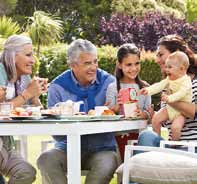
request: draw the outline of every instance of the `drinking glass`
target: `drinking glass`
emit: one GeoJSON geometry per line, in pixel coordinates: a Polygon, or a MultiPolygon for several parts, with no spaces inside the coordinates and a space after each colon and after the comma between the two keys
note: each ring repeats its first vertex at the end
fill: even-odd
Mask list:
{"type": "Polygon", "coordinates": [[[10,102],[3,102],[1,103],[0,104],[0,116],[9,116],[13,108],[13,104],[10,102]]]}

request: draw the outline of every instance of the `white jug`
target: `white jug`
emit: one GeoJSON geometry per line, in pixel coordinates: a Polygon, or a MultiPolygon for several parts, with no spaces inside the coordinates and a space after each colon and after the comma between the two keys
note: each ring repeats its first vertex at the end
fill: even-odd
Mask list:
{"type": "Polygon", "coordinates": [[[65,115],[73,115],[73,102],[70,100],[65,101],[67,102],[60,102],[56,104],[55,105],[56,110],[59,111],[60,114],[65,115]]]}
{"type": "Polygon", "coordinates": [[[65,102],[60,102],[56,104],[55,103],[55,108],[57,108],[57,110],[61,113],[59,114],[66,115],[73,115],[79,113],[80,109],[80,105],[83,104],[83,101],[73,102],[72,100],[68,100],[65,102]]]}

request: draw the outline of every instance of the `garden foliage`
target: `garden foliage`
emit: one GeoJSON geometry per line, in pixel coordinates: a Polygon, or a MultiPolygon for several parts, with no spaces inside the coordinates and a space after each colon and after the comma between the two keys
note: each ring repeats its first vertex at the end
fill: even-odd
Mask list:
{"type": "Polygon", "coordinates": [[[39,74],[40,77],[44,77],[49,79],[49,81],[51,81],[57,76],[68,68],[66,61],[66,45],[64,44],[55,44],[54,46],[46,47],[42,49],[39,59],[40,63],[39,74]]]}
{"type": "Polygon", "coordinates": [[[17,0],[0,0],[0,16],[6,15],[13,11],[13,10],[16,6],[17,0]]]}
{"type": "MultiPolygon", "coordinates": [[[[67,45],[65,44],[54,44],[56,45],[45,47],[44,46],[41,50],[40,56],[38,59],[35,55],[36,64],[34,66],[33,70],[33,74],[39,75],[41,77],[48,78],[50,83],[56,76],[57,76],[68,68],[68,66],[66,60],[66,55],[67,45]]],[[[159,66],[155,62],[154,57],[155,59],[155,53],[142,51],[141,54],[141,70],[140,74],[141,78],[151,84],[155,82],[157,82],[161,80],[161,74],[159,66]]],[[[112,74],[114,74],[115,67],[117,59],[117,56],[116,56],[118,48],[110,45],[106,45],[99,48],[98,49],[98,53],[99,67],[107,71],[112,74]]],[[[46,95],[41,96],[42,103],[45,107],[46,105],[46,95]]],[[[2,45],[5,40],[4,39],[0,39],[0,50],[2,50],[2,45]]],[[[154,103],[157,104],[158,100],[156,95],[156,98],[154,98],[154,103]],[[155,103],[155,99],[157,99],[156,101],[155,103]]]]}
{"type": "MultiPolygon", "coordinates": [[[[185,14],[190,17],[194,15],[193,11],[195,8],[193,5],[195,0],[187,0],[188,1],[192,1],[188,7],[194,7],[189,9],[186,9],[186,0],[121,0],[99,0],[101,1],[83,0],[79,1],[75,0],[55,0],[57,1],[49,0],[36,0],[32,1],[26,0],[18,0],[16,9],[13,13],[13,17],[22,25],[23,25],[25,21],[24,17],[32,16],[35,11],[44,11],[49,13],[60,17],[63,22],[63,27],[64,33],[62,37],[62,41],[68,43],[77,38],[84,38],[89,40],[97,44],[102,36],[102,38],[105,31],[100,29],[100,21],[101,17],[105,17],[107,21],[113,12],[122,13],[126,15],[143,17],[145,12],[146,13],[151,10],[158,11],[162,14],[167,13],[173,16],[166,19],[173,19],[173,21],[175,17],[181,17],[185,18],[185,14]],[[190,11],[186,14],[186,10],[190,11]],[[102,32],[103,34],[99,34],[102,32]]],[[[168,21],[164,21],[160,27],[158,22],[166,18],[161,18],[159,14],[157,24],[153,23],[154,25],[149,29],[154,29],[156,37],[162,36],[164,34],[168,34],[165,32],[174,32],[179,25],[179,22],[177,27],[173,26],[173,27],[170,31],[165,29],[163,30],[164,23],[167,23],[168,26],[175,22],[168,21]],[[159,25],[158,30],[155,29],[159,25]]],[[[135,37],[136,34],[132,35],[128,32],[125,32],[124,37],[135,37]]],[[[185,28],[181,25],[179,29],[183,28],[183,32],[187,32],[189,28],[185,28]]],[[[145,31],[148,27],[150,26],[145,26],[145,31]]],[[[115,29],[119,30],[118,25],[115,29]]],[[[123,38],[124,41],[128,39],[123,38]]],[[[155,17],[156,18],[158,14],[156,14],[155,17]]],[[[113,35],[117,35],[114,32],[113,35]]],[[[119,39],[118,35],[116,39],[119,39]]],[[[114,45],[114,42],[111,43],[114,45]]],[[[143,32],[143,28],[141,31],[143,32]]],[[[147,33],[145,36],[147,37],[147,33]]]]}
{"type": "Polygon", "coordinates": [[[135,43],[138,47],[143,48],[146,50],[150,50],[155,51],[158,39],[165,35],[172,34],[177,34],[182,36],[188,43],[191,48],[197,53],[197,47],[196,43],[197,39],[196,34],[196,29],[195,22],[192,24],[187,23],[184,19],[180,19],[176,18],[172,15],[163,15],[158,12],[149,12],[145,14],[143,18],[139,17],[133,17],[126,15],[120,14],[116,14],[112,15],[110,19],[103,17],[101,18],[100,31],[101,37],[100,44],[113,44],[113,46],[118,46],[124,43],[135,43]]]}
{"type": "Polygon", "coordinates": [[[185,0],[131,0],[112,0],[112,8],[113,12],[118,13],[122,13],[127,15],[136,16],[144,16],[144,14],[150,11],[157,11],[163,13],[161,14],[166,14],[166,13],[170,14],[174,14],[177,18],[185,18],[186,7],[186,3],[185,0]]]}
{"type": "Polygon", "coordinates": [[[76,38],[85,38],[94,42],[95,44],[98,39],[99,35],[99,24],[101,16],[110,16],[111,12],[111,0],[99,0],[94,1],[86,0],[55,0],[57,1],[49,0],[36,0],[32,1],[26,0],[18,0],[16,10],[15,8],[14,17],[19,18],[19,23],[22,17],[15,15],[32,16],[34,11],[38,10],[47,12],[54,15],[61,17],[62,21],[64,22],[63,26],[64,32],[62,39],[65,42],[70,42],[76,38]]]}
{"type": "MultiPolygon", "coordinates": [[[[48,78],[50,83],[56,76],[57,76],[68,68],[68,66],[66,62],[66,51],[67,45],[63,44],[57,44],[52,47],[46,47],[42,49],[39,60],[40,60],[40,63],[39,76],[42,77],[48,78]]],[[[155,63],[154,58],[154,53],[147,52],[143,51],[142,54],[141,72],[140,74],[141,78],[145,80],[149,83],[151,84],[155,82],[157,82],[161,80],[161,75],[159,66],[155,63]]],[[[115,67],[117,58],[116,55],[117,51],[117,47],[109,46],[111,45],[108,45],[98,48],[98,53],[99,67],[107,71],[112,74],[114,74],[115,67]]],[[[46,104],[46,96],[45,99],[42,95],[42,100],[43,104],[46,104]]],[[[157,99],[155,103],[156,105],[158,100],[157,99]]],[[[154,100],[155,102],[155,97],[154,100]]]]}
{"type": "Polygon", "coordinates": [[[42,11],[35,11],[33,15],[33,17],[29,17],[28,20],[27,30],[33,42],[33,44],[37,45],[37,56],[39,56],[40,46],[43,45],[47,45],[52,44],[58,41],[61,37],[63,31],[62,26],[62,21],[58,19],[60,18],[54,16],[50,14],[48,14],[42,11]]]}
{"type": "Polygon", "coordinates": [[[2,16],[1,18],[0,16],[0,37],[4,38],[8,38],[10,35],[14,34],[19,33],[20,29],[19,25],[18,23],[13,21],[11,17],[2,16]]]}
{"type": "MultiPolygon", "coordinates": [[[[49,81],[53,80],[55,77],[67,69],[68,69],[68,66],[66,60],[66,53],[67,45],[65,44],[56,44],[56,45],[48,47],[43,48],[40,55],[39,62],[40,60],[40,65],[39,74],[41,77],[45,77],[49,78],[49,81]]],[[[161,79],[161,75],[160,70],[158,64],[155,63],[154,57],[154,53],[147,52],[143,51],[142,54],[141,58],[142,62],[142,70],[140,74],[142,78],[151,84],[161,79]]],[[[98,53],[99,67],[107,71],[112,74],[114,74],[115,67],[117,59],[117,47],[114,47],[110,45],[106,45],[99,48],[98,49],[98,53]]]]}
{"type": "Polygon", "coordinates": [[[187,20],[189,23],[193,23],[191,22],[197,21],[197,1],[195,0],[187,0],[187,20]]]}

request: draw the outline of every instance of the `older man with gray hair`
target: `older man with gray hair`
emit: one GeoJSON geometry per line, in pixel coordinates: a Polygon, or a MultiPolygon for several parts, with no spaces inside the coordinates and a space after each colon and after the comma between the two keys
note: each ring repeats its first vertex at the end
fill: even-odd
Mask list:
{"type": "MultiPolygon", "coordinates": [[[[67,61],[70,67],[70,69],[64,72],[52,81],[48,91],[48,106],[51,107],[57,103],[69,100],[75,101],[83,101],[84,103],[82,111],[87,112],[97,106],[104,105],[105,101],[106,90],[109,84],[114,81],[114,77],[106,72],[98,68],[97,49],[89,40],[77,39],[70,44],[67,51],[67,61]]],[[[116,142],[113,133],[102,133],[104,134],[86,135],[82,136],[81,143],[81,165],[82,169],[89,170],[85,183],[88,184],[108,184],[113,176],[115,170],[117,166],[116,142]]],[[[41,171],[44,184],[67,184],[67,179],[66,175],[67,169],[67,143],[66,136],[54,136],[57,142],[54,149],[43,153],[38,160],[38,167],[41,171]]]]}

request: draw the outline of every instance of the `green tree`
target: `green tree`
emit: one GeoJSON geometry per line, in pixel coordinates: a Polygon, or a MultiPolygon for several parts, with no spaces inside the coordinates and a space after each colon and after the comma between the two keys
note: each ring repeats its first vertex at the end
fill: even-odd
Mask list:
{"type": "Polygon", "coordinates": [[[100,18],[103,16],[107,17],[111,15],[111,11],[112,12],[110,7],[111,5],[111,0],[86,0],[76,1],[77,0],[73,1],[72,10],[75,10],[76,14],[78,19],[77,20],[79,26],[78,27],[80,31],[79,37],[80,35],[80,37],[88,39],[95,43],[99,38],[100,34],[99,25],[100,27],[100,18]]]}
{"type": "Polygon", "coordinates": [[[185,0],[167,0],[169,1],[163,0],[120,0],[112,0],[112,4],[111,6],[113,10],[114,11],[118,13],[122,13],[133,16],[143,16],[146,12],[151,11],[158,11],[162,13],[168,13],[173,14],[177,17],[180,18],[184,18],[185,16],[186,8],[186,4],[185,0]]]}
{"type": "Polygon", "coordinates": [[[187,0],[187,15],[186,13],[187,21],[190,23],[194,22],[192,21],[197,21],[197,1],[195,0],[187,0]]]}
{"type": "Polygon", "coordinates": [[[13,18],[9,18],[5,16],[1,17],[0,18],[0,37],[5,38],[9,37],[10,35],[18,33],[20,31],[20,27],[19,27],[18,23],[15,22],[11,19],[13,18]]]}
{"type": "Polygon", "coordinates": [[[34,12],[35,11],[42,11],[57,15],[61,16],[61,18],[63,14],[67,13],[74,0],[38,0],[18,0],[17,3],[16,8],[14,14],[17,14],[25,16],[31,16],[34,12]]]}
{"type": "Polygon", "coordinates": [[[62,33],[63,29],[62,28],[62,21],[55,17],[42,11],[35,11],[33,15],[33,17],[29,17],[28,20],[29,22],[27,26],[27,31],[29,34],[33,42],[37,47],[37,56],[39,57],[40,50],[40,46],[43,45],[49,45],[54,43],[60,40],[62,33]]]}
{"type": "Polygon", "coordinates": [[[18,0],[16,9],[13,15],[18,18],[23,19],[21,17],[15,15],[31,16],[35,10],[37,11],[39,10],[44,11],[49,13],[60,17],[63,21],[64,34],[63,37],[65,42],[69,42],[76,38],[85,38],[94,42],[95,44],[98,39],[100,33],[99,28],[100,17],[105,16],[110,16],[111,12],[111,0],[55,0],[57,1],[51,0],[35,0],[31,1],[27,0],[18,0]]]}
{"type": "Polygon", "coordinates": [[[17,0],[0,0],[0,16],[6,15],[10,13],[15,7],[17,2],[17,0]]]}

